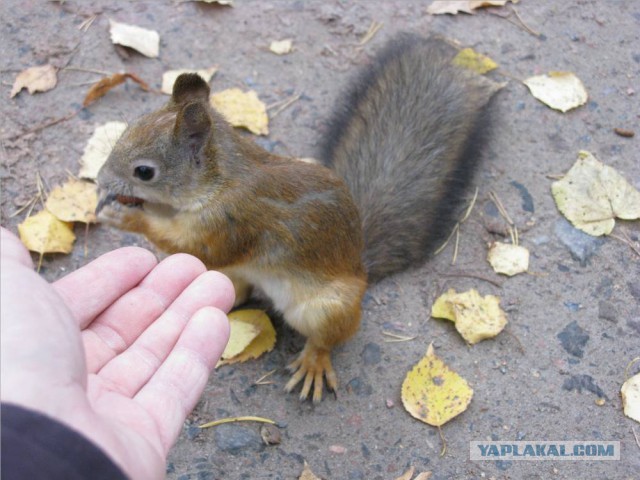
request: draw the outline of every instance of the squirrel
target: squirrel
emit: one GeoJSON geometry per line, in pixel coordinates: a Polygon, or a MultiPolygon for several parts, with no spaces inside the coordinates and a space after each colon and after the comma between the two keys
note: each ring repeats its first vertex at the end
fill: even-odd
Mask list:
{"type": "Polygon", "coordinates": [[[404,34],[392,40],[350,86],[331,122],[322,153],[323,166],[269,153],[233,129],[209,103],[210,88],[198,74],[181,74],[175,83],[170,101],[128,127],[116,144],[98,175],[99,199],[97,210],[99,220],[125,230],[143,234],[160,249],[170,253],[187,252],[201,259],[208,268],[220,270],[233,281],[237,306],[245,302],[256,288],[268,297],[290,326],[308,339],[300,355],[287,367],[293,373],[284,390],[290,392],[302,381],[300,399],[321,400],[325,383],[334,393],[339,383],[330,358],[332,348],[353,336],[360,326],[361,302],[368,284],[424,261],[453,225],[459,204],[478,164],[492,97],[497,89],[491,81],[451,64],[445,41],[404,34]]]}

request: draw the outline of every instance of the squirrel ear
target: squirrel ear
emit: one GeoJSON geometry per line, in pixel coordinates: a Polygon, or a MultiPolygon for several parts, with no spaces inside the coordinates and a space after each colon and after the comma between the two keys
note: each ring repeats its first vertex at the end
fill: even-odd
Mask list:
{"type": "Polygon", "coordinates": [[[186,144],[191,152],[195,153],[199,151],[206,141],[212,125],[212,120],[207,105],[200,102],[194,102],[188,104],[181,109],[177,116],[174,131],[174,138],[179,142],[186,144]]]}
{"type": "Polygon", "coordinates": [[[193,101],[202,101],[207,102],[209,101],[210,89],[208,85],[200,75],[193,73],[185,73],[178,76],[173,86],[172,99],[175,104],[182,104],[193,101]]]}

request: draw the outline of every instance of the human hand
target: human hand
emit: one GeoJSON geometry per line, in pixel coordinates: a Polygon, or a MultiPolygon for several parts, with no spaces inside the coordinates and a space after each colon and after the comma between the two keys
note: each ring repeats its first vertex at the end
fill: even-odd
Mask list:
{"type": "Polygon", "coordinates": [[[1,351],[1,400],[44,413],[80,432],[103,450],[130,477],[136,479],[164,478],[167,453],[177,438],[185,418],[196,404],[206,384],[210,372],[226,345],[229,329],[225,313],[232,307],[234,296],[231,282],[220,273],[208,272],[200,261],[188,255],[174,255],[159,263],[151,253],[141,248],[129,247],[110,252],[53,284],[48,283],[34,272],[29,254],[14,235],[2,228],[1,351]]]}

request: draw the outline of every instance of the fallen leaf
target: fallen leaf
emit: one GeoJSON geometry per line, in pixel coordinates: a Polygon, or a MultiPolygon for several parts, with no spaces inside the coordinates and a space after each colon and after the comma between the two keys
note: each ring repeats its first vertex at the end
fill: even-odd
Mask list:
{"type": "Polygon", "coordinates": [[[155,31],[136,26],[110,20],[110,32],[112,43],[132,48],[144,55],[151,58],[156,58],[159,54],[159,43],[160,41],[159,34],[155,31]]]}
{"type": "Polygon", "coordinates": [[[590,153],[586,151],[581,151],[577,161],[562,179],[552,184],[552,194],[558,208],[567,219],[577,228],[593,236],[607,235],[614,229],[616,217],[625,220],[634,220],[640,218],[640,192],[630,184],[614,169],[601,163],[590,153]]]}
{"type": "Polygon", "coordinates": [[[580,80],[575,74],[568,72],[549,72],[548,74],[530,77],[524,81],[533,96],[551,108],[564,112],[585,104],[588,98],[587,92],[584,86],[580,80]]]}
{"type": "Polygon", "coordinates": [[[217,69],[216,67],[212,67],[205,69],[186,69],[170,70],[163,73],[161,90],[163,94],[172,95],[173,86],[178,76],[184,73],[196,73],[208,84],[215,73],[216,73],[217,69]]]}
{"type": "Polygon", "coordinates": [[[229,314],[230,334],[229,339],[221,358],[226,359],[234,357],[240,353],[259,335],[260,331],[259,327],[251,323],[247,323],[237,319],[237,315],[229,314]]]}
{"type": "Polygon", "coordinates": [[[473,71],[479,74],[484,74],[498,67],[498,64],[490,58],[479,53],[470,48],[466,48],[459,51],[452,61],[453,64],[473,71]]]}
{"type": "Polygon", "coordinates": [[[264,103],[260,101],[255,91],[244,92],[237,88],[233,88],[222,91],[211,96],[211,105],[219,111],[227,120],[233,126],[246,128],[253,133],[261,135],[266,135],[269,133],[268,128],[268,119],[264,103]]]}
{"type": "Polygon", "coordinates": [[[473,14],[475,9],[496,6],[504,6],[509,1],[518,2],[518,0],[434,0],[427,8],[427,13],[432,15],[445,14],[450,14],[454,15],[460,12],[471,14],[473,14]]]}
{"type": "Polygon", "coordinates": [[[90,223],[96,221],[95,212],[97,204],[97,187],[95,183],[74,179],[72,178],[63,185],[53,189],[48,197],[45,205],[46,209],[60,220],[66,222],[76,222],[90,223]]]}
{"type": "Polygon", "coordinates": [[[229,314],[230,322],[232,318],[256,326],[260,332],[242,352],[233,357],[219,361],[217,367],[223,365],[244,362],[248,360],[257,358],[263,354],[273,349],[276,339],[276,333],[270,320],[264,311],[253,309],[237,310],[229,314]]]}
{"type": "Polygon", "coordinates": [[[278,55],[282,55],[290,53],[292,50],[292,39],[283,39],[285,40],[275,41],[271,42],[269,49],[274,53],[278,55]]]}
{"type": "Polygon", "coordinates": [[[107,159],[114,145],[127,127],[127,123],[116,121],[111,121],[97,127],[87,143],[80,161],[81,165],[79,177],[88,179],[95,180],[100,169],[107,159]]]}
{"type": "Polygon", "coordinates": [[[413,477],[415,471],[415,467],[411,466],[408,470],[404,472],[401,476],[396,478],[395,480],[411,480],[413,477]]]}
{"type": "Polygon", "coordinates": [[[614,128],[614,133],[615,133],[620,136],[626,138],[631,138],[635,136],[635,132],[631,130],[619,128],[614,128]]]}
{"type": "Polygon", "coordinates": [[[72,228],[72,224],[61,221],[45,209],[34,215],[29,217],[22,223],[18,225],[18,230],[20,238],[24,245],[30,250],[41,254],[48,253],[71,253],[75,237],[72,228]]]}
{"type": "Polygon", "coordinates": [[[422,472],[417,475],[414,479],[415,480],[428,480],[431,478],[432,474],[432,472],[430,471],[425,471],[427,472],[422,472]]]}
{"type": "Polygon", "coordinates": [[[406,376],[403,382],[401,396],[405,408],[413,417],[433,426],[441,426],[456,416],[465,411],[470,402],[473,395],[473,391],[465,380],[454,371],[449,368],[440,358],[436,356],[432,345],[430,345],[425,356],[420,360],[406,376]]]}
{"type": "Polygon", "coordinates": [[[624,414],[628,417],[640,423],[640,372],[624,382],[621,388],[621,393],[624,410],[624,414]]]}
{"type": "Polygon", "coordinates": [[[214,3],[225,6],[233,6],[233,0],[197,0],[204,3],[206,3],[210,4],[214,3]]]}
{"type": "Polygon", "coordinates": [[[145,91],[149,91],[150,89],[147,83],[145,82],[136,75],[131,73],[117,73],[109,77],[105,77],[90,87],[89,91],[87,93],[83,102],[83,108],[88,106],[103,96],[116,86],[117,86],[123,83],[129,78],[139,85],[145,91]]]}
{"type": "Polygon", "coordinates": [[[318,478],[312,471],[305,459],[303,470],[299,478],[299,480],[321,480],[319,476],[318,478]]]}
{"type": "Polygon", "coordinates": [[[511,276],[527,271],[529,264],[529,251],[524,247],[517,245],[494,242],[489,249],[487,259],[495,272],[511,276]]]}
{"type": "Polygon", "coordinates": [[[475,344],[482,340],[494,337],[502,331],[508,322],[506,316],[499,306],[500,299],[492,295],[482,296],[474,289],[461,293],[456,293],[454,289],[449,289],[446,293],[440,296],[434,303],[432,307],[432,316],[436,318],[442,318],[454,321],[455,327],[464,339],[470,344],[475,344]]]}
{"type": "Polygon", "coordinates": [[[49,64],[47,65],[27,68],[18,74],[15,80],[10,94],[11,98],[15,97],[23,88],[26,88],[31,95],[37,92],[45,92],[54,88],[57,83],[57,68],[49,64]]]}

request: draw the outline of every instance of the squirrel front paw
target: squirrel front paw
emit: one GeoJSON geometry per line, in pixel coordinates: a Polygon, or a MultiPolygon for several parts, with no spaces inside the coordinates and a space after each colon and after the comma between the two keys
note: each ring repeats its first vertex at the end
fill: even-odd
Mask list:
{"type": "Polygon", "coordinates": [[[320,348],[307,342],[304,348],[297,358],[286,368],[294,374],[285,386],[285,391],[290,392],[304,379],[304,381],[300,395],[300,400],[306,400],[308,396],[313,385],[313,394],[312,399],[315,404],[322,400],[323,387],[325,378],[329,390],[336,392],[338,384],[337,377],[331,363],[330,354],[330,350],[320,348]]]}

